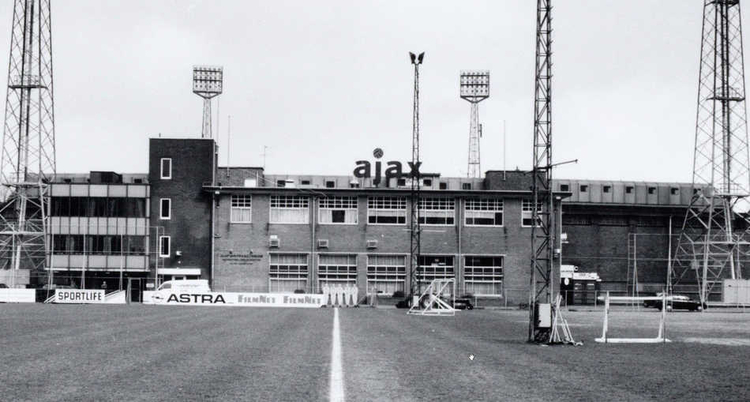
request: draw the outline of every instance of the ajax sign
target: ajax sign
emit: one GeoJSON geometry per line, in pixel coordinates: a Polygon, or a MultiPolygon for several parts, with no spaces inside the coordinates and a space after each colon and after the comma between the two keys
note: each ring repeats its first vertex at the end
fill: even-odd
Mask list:
{"type": "MultiPolygon", "coordinates": [[[[385,177],[386,181],[391,178],[414,177],[421,177],[419,170],[422,162],[413,163],[408,161],[410,172],[404,175],[401,162],[395,161],[390,161],[386,162],[387,166],[384,172],[381,161],[376,161],[374,168],[374,176],[372,173],[372,166],[370,162],[365,160],[356,161],[357,167],[353,170],[353,175],[358,178],[373,178],[373,183],[376,187],[380,184],[383,176],[385,177]]],[[[384,154],[381,148],[377,148],[373,151],[373,155],[379,160],[384,154]]]]}

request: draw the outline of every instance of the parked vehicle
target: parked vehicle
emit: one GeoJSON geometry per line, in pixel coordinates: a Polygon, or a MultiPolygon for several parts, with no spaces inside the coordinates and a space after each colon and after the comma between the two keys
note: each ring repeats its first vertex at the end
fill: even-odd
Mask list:
{"type": "MultiPolygon", "coordinates": [[[[686,296],[682,295],[675,295],[671,296],[668,296],[666,301],[667,305],[667,311],[671,311],[675,309],[694,311],[702,311],[705,307],[705,303],[701,305],[700,301],[693,300],[686,296]]],[[[653,306],[660,310],[662,309],[662,300],[653,300],[653,306]]]]}
{"type": "Polygon", "coordinates": [[[170,280],[162,283],[157,290],[160,291],[165,291],[173,293],[207,293],[211,292],[208,282],[208,280],[170,280]]]}

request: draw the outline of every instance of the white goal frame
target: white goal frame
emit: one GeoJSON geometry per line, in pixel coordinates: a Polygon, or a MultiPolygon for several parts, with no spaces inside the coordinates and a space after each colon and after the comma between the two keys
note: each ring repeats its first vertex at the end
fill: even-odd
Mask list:
{"type": "Polygon", "coordinates": [[[414,300],[407,314],[413,315],[448,316],[455,316],[455,308],[451,307],[455,304],[455,278],[433,280],[418,299],[414,300]],[[450,285],[452,305],[450,305],[441,298],[450,285]]]}
{"type": "Polygon", "coordinates": [[[602,337],[594,339],[596,342],[603,343],[664,343],[671,342],[665,335],[666,328],[665,324],[666,320],[666,294],[659,297],[642,297],[620,296],[610,296],[607,291],[605,301],[604,316],[602,337]],[[655,338],[616,338],[608,337],[608,328],[610,301],[635,301],[639,303],[646,300],[661,301],[662,303],[658,333],[655,338]]]}

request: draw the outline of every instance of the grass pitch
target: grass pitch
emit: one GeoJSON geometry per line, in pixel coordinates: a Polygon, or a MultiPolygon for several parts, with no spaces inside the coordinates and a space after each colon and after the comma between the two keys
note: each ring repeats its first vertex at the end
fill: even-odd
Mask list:
{"type": "MultiPolygon", "coordinates": [[[[735,312],[671,313],[667,315],[667,335],[674,343],[618,345],[594,343],[602,328],[602,312],[568,312],[566,316],[576,339],[584,341],[584,346],[541,346],[526,343],[528,311],[463,310],[454,317],[408,317],[403,309],[341,309],[340,315],[345,395],[347,400],[678,400],[750,400],[750,368],[750,315],[735,312]]],[[[169,306],[20,305],[0,305],[0,399],[5,400],[328,400],[333,315],[331,309],[225,308],[169,306]]],[[[654,309],[638,312],[616,311],[610,318],[610,336],[655,336],[659,315],[654,309]]]]}

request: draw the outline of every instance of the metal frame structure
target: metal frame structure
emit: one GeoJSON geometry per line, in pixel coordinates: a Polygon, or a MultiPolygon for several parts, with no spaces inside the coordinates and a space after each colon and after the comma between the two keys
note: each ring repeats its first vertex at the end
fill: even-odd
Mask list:
{"type": "Polygon", "coordinates": [[[407,314],[414,315],[441,316],[455,316],[455,311],[454,304],[455,306],[455,278],[447,279],[434,279],[421,295],[416,303],[411,306],[407,314]],[[443,299],[447,290],[451,291],[450,295],[451,305],[443,299]]]}
{"type": "Polygon", "coordinates": [[[667,343],[672,342],[666,336],[666,307],[668,299],[663,292],[661,296],[655,297],[640,297],[618,296],[610,296],[608,291],[605,297],[605,301],[603,325],[602,336],[595,339],[596,342],[603,343],[667,343]],[[622,302],[629,304],[639,304],[645,300],[654,301],[661,301],[662,303],[658,332],[656,338],[613,338],[608,336],[610,307],[611,301],[622,302]]]}
{"type": "MultiPolygon", "coordinates": [[[[417,295],[421,292],[421,285],[419,282],[419,257],[421,250],[421,229],[419,219],[420,187],[420,179],[417,168],[416,171],[412,171],[410,196],[411,200],[410,229],[410,297],[412,297],[412,304],[415,304],[417,295]]],[[[409,52],[411,63],[414,67],[414,87],[413,110],[412,154],[412,165],[418,168],[420,163],[419,148],[419,66],[423,63],[424,51],[418,55],[409,52]]]]}
{"type": "Polygon", "coordinates": [[[482,135],[482,128],[479,120],[478,103],[488,98],[490,94],[490,75],[489,71],[462,71],[460,74],[460,97],[465,100],[471,103],[469,140],[468,153],[467,178],[481,178],[480,139],[482,135]]]}
{"type": "Polygon", "coordinates": [[[750,220],[747,213],[750,206],[750,164],[745,96],[744,58],[743,54],[740,5],[738,0],[705,0],[704,5],[693,171],[693,192],[690,205],[685,217],[672,264],[667,277],[668,293],[683,292],[697,284],[700,301],[706,303],[714,285],[726,278],[742,278],[741,263],[750,257],[750,220]],[[695,282],[693,282],[689,272],[695,272],[695,282]]]}
{"type": "Polygon", "coordinates": [[[537,0],[535,81],[532,189],[533,202],[532,207],[530,286],[529,301],[529,323],[528,342],[547,342],[550,338],[551,328],[537,326],[537,310],[540,303],[551,304],[553,294],[552,282],[554,258],[553,227],[552,160],[551,83],[552,76],[551,67],[552,44],[551,35],[551,0],[537,0]],[[539,204],[543,204],[542,211],[537,210],[539,204]]]}
{"type": "Polygon", "coordinates": [[[48,186],[56,172],[53,80],[50,0],[15,0],[14,5],[8,75],[8,83],[4,124],[2,155],[0,159],[0,168],[2,172],[2,203],[0,207],[0,268],[14,270],[12,277],[15,283],[15,271],[22,269],[36,270],[46,267],[49,247],[47,236],[49,201],[48,186]]]}
{"type": "Polygon", "coordinates": [[[219,66],[193,66],[193,92],[203,98],[202,138],[212,138],[211,99],[219,95],[223,92],[223,67],[219,66]]]}

